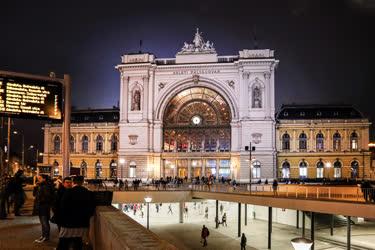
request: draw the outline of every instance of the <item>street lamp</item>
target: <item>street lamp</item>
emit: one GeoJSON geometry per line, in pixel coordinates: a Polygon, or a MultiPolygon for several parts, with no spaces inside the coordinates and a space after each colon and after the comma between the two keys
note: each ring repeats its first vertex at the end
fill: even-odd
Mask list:
{"type": "Polygon", "coordinates": [[[124,158],[120,158],[119,161],[121,169],[121,179],[123,179],[123,170],[125,162],[125,159],[124,158]]]}
{"type": "Polygon", "coordinates": [[[291,243],[294,249],[297,250],[310,250],[312,245],[313,245],[313,241],[310,240],[305,238],[295,238],[291,240],[291,243]]]}
{"type": "Polygon", "coordinates": [[[326,162],[325,166],[326,166],[328,174],[328,180],[330,180],[330,174],[329,176],[331,166],[332,166],[330,162],[328,162],[330,161],[326,162]]]}
{"type": "Polygon", "coordinates": [[[145,197],[144,199],[147,205],[147,229],[149,229],[149,205],[152,201],[152,198],[150,197],[145,197]]]}
{"type": "Polygon", "coordinates": [[[251,142],[250,141],[249,146],[245,146],[245,151],[249,151],[249,187],[250,193],[251,193],[252,171],[252,151],[255,151],[255,147],[253,147],[251,142]]]}
{"type": "Polygon", "coordinates": [[[24,149],[24,135],[20,133],[17,131],[13,131],[13,134],[22,136],[22,152],[21,150],[22,154],[22,167],[24,167],[24,152],[25,154],[24,149]]]}

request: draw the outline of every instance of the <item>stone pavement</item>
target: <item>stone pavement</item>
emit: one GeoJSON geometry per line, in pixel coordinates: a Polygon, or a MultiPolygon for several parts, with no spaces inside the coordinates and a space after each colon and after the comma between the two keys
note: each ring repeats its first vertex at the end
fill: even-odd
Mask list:
{"type": "Polygon", "coordinates": [[[38,216],[31,216],[33,201],[29,194],[28,196],[25,205],[21,211],[22,216],[17,216],[17,217],[12,214],[8,215],[8,219],[4,220],[0,220],[0,249],[22,249],[26,250],[39,249],[53,249],[57,246],[58,238],[57,225],[50,223],[51,227],[51,238],[49,242],[38,244],[33,241],[41,236],[41,228],[38,216]]]}

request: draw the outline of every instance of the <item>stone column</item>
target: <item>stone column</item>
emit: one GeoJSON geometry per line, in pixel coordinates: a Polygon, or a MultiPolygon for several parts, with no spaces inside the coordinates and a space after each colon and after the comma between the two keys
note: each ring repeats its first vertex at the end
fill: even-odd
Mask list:
{"type": "Polygon", "coordinates": [[[148,108],[148,96],[149,80],[149,76],[144,76],[143,79],[143,106],[142,118],[143,120],[147,120],[148,108]]]}
{"type": "Polygon", "coordinates": [[[191,175],[191,159],[188,159],[188,167],[187,165],[188,171],[188,178],[190,181],[191,175]]]}
{"type": "Polygon", "coordinates": [[[88,151],[89,153],[93,153],[94,151],[94,137],[92,132],[90,135],[89,147],[88,151]]]}
{"type": "Polygon", "coordinates": [[[175,161],[174,165],[175,163],[174,172],[174,176],[177,176],[177,160],[175,160],[175,161]]]}
{"type": "Polygon", "coordinates": [[[121,101],[120,106],[121,113],[120,114],[120,121],[127,122],[128,120],[128,114],[129,92],[128,94],[129,77],[127,76],[122,78],[121,90],[120,91],[121,95],[120,100],[121,101]]]}
{"type": "Polygon", "coordinates": [[[333,150],[331,138],[331,134],[329,129],[327,129],[326,139],[327,145],[326,150],[331,150],[331,151],[333,150]]]}
{"type": "Polygon", "coordinates": [[[179,223],[183,223],[183,216],[184,206],[184,202],[179,202],[179,223]]]}
{"type": "Polygon", "coordinates": [[[314,138],[313,129],[310,130],[310,135],[309,146],[310,150],[308,151],[315,151],[315,150],[314,146],[315,148],[314,138]]]}
{"type": "Polygon", "coordinates": [[[293,143],[293,148],[291,148],[291,151],[297,151],[297,141],[296,132],[297,131],[293,130],[293,139],[292,137],[293,142],[292,145],[293,143]]]}
{"type": "Polygon", "coordinates": [[[205,166],[206,168],[205,164],[205,160],[203,159],[201,159],[201,161],[202,167],[201,165],[202,172],[201,176],[206,176],[205,171],[206,170],[205,166]]]}
{"type": "Polygon", "coordinates": [[[263,90],[263,95],[265,98],[263,105],[262,103],[264,109],[266,109],[266,113],[268,117],[271,117],[271,100],[272,98],[270,90],[270,81],[271,73],[269,72],[264,72],[265,82],[265,87],[263,90]]]}

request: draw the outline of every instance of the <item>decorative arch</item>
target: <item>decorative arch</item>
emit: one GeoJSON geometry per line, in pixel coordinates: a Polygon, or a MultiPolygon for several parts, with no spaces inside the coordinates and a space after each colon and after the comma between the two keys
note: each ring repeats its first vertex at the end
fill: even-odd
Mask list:
{"type": "Polygon", "coordinates": [[[231,121],[238,119],[239,115],[237,102],[235,96],[231,93],[233,93],[230,89],[226,89],[224,84],[212,79],[199,76],[198,83],[196,83],[196,77],[192,76],[179,81],[168,85],[168,87],[159,98],[159,101],[156,106],[155,119],[162,121],[163,119],[165,109],[170,101],[180,92],[193,87],[205,87],[210,89],[216,92],[221,95],[228,104],[231,111],[231,121]]]}

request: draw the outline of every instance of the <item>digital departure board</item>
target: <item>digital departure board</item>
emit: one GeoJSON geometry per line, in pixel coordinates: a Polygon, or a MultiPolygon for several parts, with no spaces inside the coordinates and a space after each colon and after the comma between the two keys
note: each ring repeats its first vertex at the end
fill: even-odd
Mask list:
{"type": "Polygon", "coordinates": [[[63,92],[62,83],[57,81],[39,80],[17,77],[2,77],[0,74],[0,116],[7,116],[19,118],[42,119],[62,120],[62,103],[63,92]]]}

